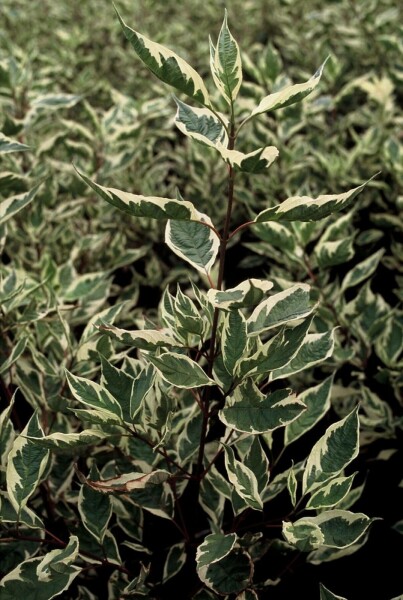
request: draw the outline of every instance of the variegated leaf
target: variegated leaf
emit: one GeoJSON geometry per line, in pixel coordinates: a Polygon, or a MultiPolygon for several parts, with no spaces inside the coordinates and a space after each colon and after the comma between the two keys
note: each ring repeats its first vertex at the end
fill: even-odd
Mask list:
{"type": "Polygon", "coordinates": [[[170,547],[164,566],[162,581],[164,583],[176,575],[182,568],[186,562],[186,550],[185,545],[182,541],[170,547]]]}
{"type": "MultiPolygon", "coordinates": [[[[116,539],[110,530],[106,529],[104,538],[103,543],[103,549],[104,553],[108,556],[108,562],[115,565],[122,565],[122,560],[120,556],[119,547],[116,539]]],[[[83,534],[80,532],[81,536],[83,534]]]]}
{"type": "Polygon", "coordinates": [[[375,338],[375,349],[378,356],[384,364],[391,368],[395,367],[399,368],[399,364],[403,349],[403,323],[401,319],[398,315],[391,315],[387,321],[380,334],[375,338]]]}
{"type": "Polygon", "coordinates": [[[324,242],[331,241],[335,241],[344,238],[349,231],[351,227],[353,218],[353,212],[348,212],[341,215],[338,215],[336,219],[327,226],[320,237],[319,244],[324,242]]]}
{"type": "Polygon", "coordinates": [[[168,285],[163,292],[159,307],[159,312],[162,324],[169,330],[175,329],[176,322],[175,307],[175,299],[173,295],[169,292],[168,285]]]}
{"type": "Polygon", "coordinates": [[[320,600],[347,600],[346,598],[336,595],[333,593],[328,589],[321,583],[320,584],[320,600]]]}
{"type": "Polygon", "coordinates": [[[98,384],[82,377],[76,376],[66,370],[67,380],[73,396],[81,403],[99,410],[103,410],[116,416],[122,419],[122,410],[117,400],[104,388],[98,384]]]}
{"type": "Polygon", "coordinates": [[[71,536],[66,548],[53,550],[42,557],[26,559],[0,581],[0,597],[4,600],[14,600],[18,598],[34,598],[40,600],[50,600],[69,588],[76,576],[81,572],[81,568],[72,564],[78,558],[78,540],[77,536],[71,536]]]}
{"type": "Polygon", "coordinates": [[[318,524],[314,521],[308,518],[298,519],[295,523],[289,522],[283,522],[282,534],[287,542],[302,552],[310,551],[323,545],[324,541],[324,536],[318,524]]]}
{"type": "Polygon", "coordinates": [[[306,509],[312,509],[317,510],[334,506],[340,502],[350,491],[356,472],[348,477],[342,476],[335,478],[326,483],[313,493],[306,504],[306,509]]]}
{"type": "Polygon", "coordinates": [[[251,173],[260,173],[270,166],[278,156],[279,152],[277,148],[273,146],[268,146],[263,148],[259,148],[246,154],[236,150],[230,150],[218,142],[216,147],[224,160],[236,170],[251,173]]]}
{"type": "Polygon", "coordinates": [[[378,519],[372,519],[362,513],[353,513],[349,511],[335,509],[325,511],[314,517],[304,517],[293,523],[283,523],[283,534],[286,540],[299,549],[304,551],[311,550],[324,546],[331,548],[345,548],[357,542],[362,535],[367,531],[372,522],[378,519]],[[300,547],[309,540],[309,547],[304,548],[300,547]],[[313,538],[310,534],[311,531],[315,531],[313,538]]]}
{"type": "Polygon", "coordinates": [[[366,186],[372,178],[363,184],[342,194],[321,195],[316,198],[311,198],[307,196],[294,196],[289,198],[280,204],[274,207],[266,209],[257,215],[254,222],[279,221],[317,221],[350,206],[353,200],[366,186]]]}
{"type": "Polygon", "coordinates": [[[161,347],[162,348],[178,346],[178,341],[171,335],[162,331],[149,329],[141,330],[124,330],[108,324],[99,325],[99,330],[114,339],[126,345],[143,350],[151,351],[161,347]]]}
{"type": "Polygon", "coordinates": [[[94,272],[92,273],[87,273],[80,275],[74,272],[74,278],[70,283],[63,291],[63,299],[67,302],[73,302],[77,300],[82,300],[87,297],[91,297],[93,290],[100,286],[104,287],[105,283],[105,272],[94,272]]]}
{"type": "Polygon", "coordinates": [[[344,548],[338,548],[322,546],[317,549],[310,552],[307,557],[307,562],[308,562],[314,565],[319,565],[325,562],[328,562],[352,555],[365,545],[368,540],[368,529],[356,542],[344,548]]]}
{"type": "Polygon", "coordinates": [[[354,257],[354,247],[353,249],[354,236],[350,236],[341,240],[333,241],[320,241],[316,246],[314,252],[318,262],[318,265],[322,268],[326,268],[346,263],[354,257]]]}
{"type": "Polygon", "coordinates": [[[322,362],[332,356],[334,348],[334,337],[335,329],[322,333],[308,334],[299,348],[297,352],[285,366],[274,370],[270,374],[270,381],[286,377],[304,370],[322,362]]]}
{"type": "Polygon", "coordinates": [[[252,356],[241,361],[239,365],[239,373],[243,378],[247,375],[252,376],[260,374],[266,374],[271,371],[285,367],[294,357],[298,352],[303,343],[306,338],[312,319],[308,318],[298,325],[293,328],[288,328],[282,330],[265,344],[252,356]]]}
{"type": "MultiPolygon", "coordinates": [[[[166,393],[166,386],[162,381],[158,374],[156,373],[155,383],[149,391],[147,389],[144,397],[141,402],[141,406],[136,420],[136,425],[145,432],[152,435],[153,441],[154,445],[160,443],[164,431],[168,434],[167,427],[170,428],[169,422],[171,418],[170,413],[176,409],[176,401],[171,393],[166,393]],[[153,430],[153,434],[149,429],[153,430]]],[[[142,390],[148,384],[145,378],[143,382],[139,382],[142,390]]],[[[147,462],[154,462],[149,455],[147,462]]],[[[152,368],[154,365],[147,365],[152,368]]]]}
{"type": "Polygon", "coordinates": [[[266,293],[275,285],[269,281],[254,279],[249,279],[244,281],[234,288],[223,291],[215,289],[210,289],[207,293],[207,297],[209,301],[215,308],[219,308],[223,310],[227,310],[254,306],[259,303],[266,293]]]}
{"type": "Polygon", "coordinates": [[[205,106],[210,106],[210,101],[209,94],[201,77],[188,63],[168,48],[160,44],[154,42],[127,26],[117,11],[116,11],[123,30],[126,37],[141,60],[153,74],[165,83],[193,98],[205,106]]]}
{"type": "Polygon", "coordinates": [[[223,361],[225,368],[229,374],[233,374],[238,361],[242,358],[247,343],[246,324],[245,318],[240,310],[233,310],[225,314],[223,321],[223,326],[221,340],[221,348],[223,361]]]}
{"type": "Polygon", "coordinates": [[[7,469],[6,468],[7,490],[10,501],[17,512],[25,507],[30,497],[36,489],[45,470],[48,461],[49,451],[35,444],[27,438],[32,437],[43,437],[44,433],[41,427],[37,413],[35,412],[20,435],[15,440],[8,456],[7,469]]]}
{"type": "Polygon", "coordinates": [[[78,419],[87,424],[99,425],[101,428],[105,426],[105,431],[108,431],[107,426],[118,426],[122,425],[122,419],[114,414],[103,409],[99,410],[93,409],[81,409],[71,408],[70,410],[76,415],[78,419]]]}
{"type": "Polygon", "coordinates": [[[218,89],[227,102],[232,105],[238,94],[242,81],[242,66],[239,46],[229,30],[227,20],[227,11],[225,10],[224,20],[218,38],[217,44],[215,48],[210,38],[210,65],[214,81],[218,89]]]}
{"type": "MultiPolygon", "coordinates": [[[[249,446],[246,452],[242,457],[243,462],[253,471],[256,476],[258,484],[258,491],[262,498],[266,489],[270,476],[270,468],[269,461],[260,441],[260,437],[256,435],[249,435],[246,441],[249,446]]],[[[239,439],[236,447],[239,449],[239,439]]]]}
{"type": "Polygon", "coordinates": [[[12,366],[25,350],[28,341],[28,337],[21,337],[17,342],[13,348],[11,352],[4,362],[0,366],[0,375],[4,373],[9,370],[11,366],[12,366]]]}
{"type": "Polygon", "coordinates": [[[131,424],[131,408],[130,410],[133,394],[133,390],[135,382],[134,378],[128,374],[122,369],[118,369],[107,360],[104,356],[100,355],[102,372],[101,385],[105,387],[121,406],[123,419],[127,424],[131,424]]]}
{"type": "Polygon", "coordinates": [[[79,548],[79,541],[77,536],[70,536],[69,541],[66,547],[62,549],[55,549],[45,555],[37,567],[36,572],[39,582],[45,582],[52,581],[54,577],[62,573],[64,574],[77,573],[77,567],[72,567],[71,564],[78,558],[79,548]]]}
{"type": "Polygon", "coordinates": [[[10,523],[14,524],[19,523],[25,525],[31,529],[43,529],[45,526],[42,520],[27,506],[21,508],[17,511],[10,501],[6,492],[0,492],[0,519],[1,523],[10,523]]]}
{"type": "MultiPolygon", "coordinates": [[[[51,111],[66,110],[75,106],[83,97],[79,95],[58,93],[48,93],[39,95],[31,102],[29,110],[26,113],[23,120],[24,125],[27,129],[32,128],[35,123],[46,113],[50,113],[51,111]]],[[[45,142],[41,144],[40,150],[43,152],[51,145],[52,137],[45,142]]],[[[82,143],[80,144],[76,142],[76,144],[73,143],[74,147],[80,146],[86,148],[88,155],[91,151],[89,147],[82,143]]],[[[63,136],[63,132],[53,136],[53,139],[60,140],[63,136]]]]}
{"type": "Polygon", "coordinates": [[[352,270],[347,273],[342,282],[341,291],[345,291],[347,289],[355,286],[363,281],[373,274],[376,270],[381,259],[386,249],[382,248],[376,252],[363,261],[357,264],[352,270]]]}
{"type": "Polygon", "coordinates": [[[298,484],[294,468],[292,467],[289,471],[287,479],[287,487],[290,497],[292,506],[295,507],[297,502],[297,490],[298,484]]]}
{"type": "Polygon", "coordinates": [[[228,136],[224,124],[228,126],[228,121],[225,117],[220,115],[222,121],[213,113],[208,109],[191,107],[175,97],[174,98],[178,108],[175,119],[175,123],[179,130],[185,135],[201,143],[210,147],[216,147],[219,142],[225,149],[228,144],[228,136]]]}
{"type": "Polygon", "coordinates": [[[228,477],[238,495],[252,508],[256,510],[263,510],[263,503],[258,490],[258,483],[254,473],[240,461],[236,459],[233,449],[229,446],[223,444],[225,453],[225,465],[228,477]]]}
{"type": "Polygon", "coordinates": [[[217,256],[220,244],[218,235],[212,230],[213,224],[211,220],[208,216],[198,212],[198,221],[182,221],[168,220],[165,233],[165,241],[169,248],[178,256],[192,265],[195,269],[204,274],[210,273],[217,256]]]}
{"type": "Polygon", "coordinates": [[[338,474],[358,455],[359,447],[359,431],[358,406],[352,412],[343,419],[331,425],[324,434],[313,447],[309,455],[303,477],[303,489],[304,493],[314,488],[320,483],[327,481],[338,474]]]}
{"type": "Polygon", "coordinates": [[[365,479],[362,484],[350,490],[346,496],[339,502],[338,507],[339,509],[348,510],[360,499],[365,488],[365,483],[366,485],[365,479]]]}
{"type": "Polygon", "coordinates": [[[118,303],[108,307],[105,309],[92,316],[87,323],[83,332],[80,339],[80,346],[90,339],[94,334],[96,335],[97,331],[97,327],[106,323],[111,324],[115,323],[113,322],[121,312],[125,306],[124,302],[118,303]]]}
{"type": "MultiPolygon", "coordinates": [[[[216,562],[199,568],[198,573],[200,579],[207,587],[213,590],[217,593],[225,596],[239,593],[251,584],[253,573],[253,563],[250,556],[245,551],[233,549],[227,556],[216,562]]],[[[206,596],[202,596],[199,600],[205,600],[206,596]]]]}
{"type": "Polygon", "coordinates": [[[132,394],[130,402],[130,416],[133,421],[141,411],[142,404],[148,396],[153,387],[155,378],[155,368],[149,363],[145,368],[140,371],[134,382],[132,394]]]}
{"type": "Polygon", "coordinates": [[[134,504],[132,500],[125,496],[111,495],[110,497],[117,524],[123,531],[127,538],[133,539],[139,542],[143,542],[144,520],[144,515],[142,509],[134,504]]]}
{"type": "Polygon", "coordinates": [[[65,433],[57,432],[41,437],[27,436],[27,439],[31,440],[37,446],[57,452],[68,453],[70,454],[76,452],[78,449],[86,447],[90,445],[95,445],[105,438],[105,434],[95,430],[85,430],[79,433],[65,433]]]}
{"type": "Polygon", "coordinates": [[[151,565],[146,566],[140,562],[140,571],[138,575],[133,579],[130,582],[123,590],[123,597],[128,597],[132,596],[135,598],[136,596],[139,597],[147,596],[148,590],[148,586],[147,579],[149,575],[151,565]]]}
{"type": "MultiPolygon", "coordinates": [[[[10,189],[16,192],[26,189],[28,178],[23,174],[18,174],[12,171],[3,169],[0,172],[0,186],[2,189],[2,194],[4,195],[6,189],[10,189]]],[[[2,154],[1,151],[1,132],[0,135],[0,158],[2,154]]],[[[5,231],[3,229],[1,237],[3,237],[5,231]]]]}
{"type": "Polygon", "coordinates": [[[248,119],[265,112],[285,107],[300,101],[312,92],[316,88],[319,83],[326,61],[325,61],[308,81],[298,84],[288,86],[277,92],[271,94],[262,99],[258,106],[254,109],[248,119]]]}
{"type": "Polygon", "coordinates": [[[237,492],[235,488],[235,487],[232,488],[231,499],[231,504],[232,510],[234,517],[237,517],[242,514],[245,510],[249,509],[249,505],[248,504],[237,492]]]}
{"type": "Polygon", "coordinates": [[[154,365],[161,375],[164,380],[173,385],[180,388],[195,388],[207,385],[215,385],[214,381],[208,377],[201,367],[187,356],[173,352],[167,352],[156,356],[148,355],[148,360],[154,365]]]}
{"type": "Polygon", "coordinates": [[[269,221],[261,223],[254,223],[252,232],[260,239],[274,247],[279,249],[283,252],[285,252],[291,256],[296,257],[301,254],[302,250],[297,245],[295,234],[291,231],[289,225],[284,225],[275,221],[269,221]]]}
{"type": "Polygon", "coordinates": [[[331,389],[333,381],[333,374],[318,385],[303,391],[297,398],[306,405],[306,410],[291,423],[286,426],[285,433],[285,446],[299,438],[306,432],[313,428],[314,426],[330,408],[331,389]]]}
{"type": "Polygon", "coordinates": [[[195,455],[199,447],[203,418],[198,406],[195,404],[194,406],[184,409],[181,414],[181,418],[178,423],[179,428],[177,432],[176,443],[176,448],[181,464],[187,464],[195,455]]]}
{"type": "Polygon", "coordinates": [[[310,286],[306,284],[297,284],[266,299],[257,306],[247,321],[247,327],[248,335],[256,335],[275,327],[297,319],[303,318],[312,313],[314,307],[310,303],[309,296],[310,286]]]}
{"type": "Polygon", "coordinates": [[[198,309],[192,299],[187,295],[183,294],[179,287],[177,292],[173,307],[175,316],[175,323],[174,328],[188,341],[188,345],[192,345],[188,338],[195,335],[202,337],[205,332],[209,327],[203,314],[198,309]]]}
{"type": "Polygon", "coordinates": [[[129,548],[135,552],[138,552],[150,555],[152,554],[152,551],[147,548],[141,544],[137,543],[126,540],[121,544],[123,545],[128,548],[129,548]]]}
{"type": "Polygon", "coordinates": [[[209,470],[206,476],[210,481],[213,488],[221,495],[227,500],[231,500],[232,488],[231,484],[227,480],[214,465],[209,469],[209,470]]]}
{"type": "Polygon", "coordinates": [[[32,202],[36,195],[42,184],[43,183],[39,183],[31,190],[18,195],[13,196],[4,200],[1,200],[0,205],[0,226],[32,202]]]}
{"type": "Polygon", "coordinates": [[[15,140],[11,139],[0,132],[0,154],[10,153],[15,152],[26,151],[30,149],[28,145],[21,143],[15,140]]]}
{"type": "MultiPolygon", "coordinates": [[[[256,475],[259,494],[264,504],[264,496],[270,475],[269,461],[260,441],[260,436],[256,435],[249,435],[245,436],[241,436],[234,442],[234,448],[236,448],[240,461],[256,475]]],[[[240,496],[233,487],[230,498],[234,516],[240,515],[244,510],[248,508],[248,505],[240,496]]]]}
{"type": "Polygon", "coordinates": [[[206,536],[202,544],[197,548],[196,559],[197,567],[198,569],[214,563],[221,560],[231,552],[237,540],[237,533],[231,533],[226,535],[222,534],[210,534],[206,536]]]}
{"type": "Polygon", "coordinates": [[[175,499],[170,485],[164,481],[160,484],[154,485],[155,484],[147,485],[142,488],[131,489],[130,494],[131,500],[138,506],[156,516],[173,521],[175,510],[175,499]]]}
{"type": "Polygon", "coordinates": [[[127,493],[147,487],[145,486],[159,485],[165,482],[170,477],[170,473],[167,471],[159,469],[148,473],[143,473],[135,472],[122,474],[122,475],[106,479],[93,480],[86,478],[81,474],[79,474],[80,481],[89,486],[94,490],[105,493],[127,493]]]}
{"type": "Polygon", "coordinates": [[[8,459],[8,455],[10,450],[12,446],[16,435],[14,431],[13,423],[11,419],[11,413],[13,409],[16,393],[16,391],[11,399],[9,406],[4,409],[0,414],[0,466],[5,467],[8,459]]]}
{"type": "MultiPolygon", "coordinates": [[[[12,306],[12,302],[15,298],[15,305],[19,306],[18,302],[21,302],[21,296],[25,299],[26,289],[26,285],[24,281],[21,282],[19,278],[15,269],[13,269],[4,274],[0,281],[0,300],[3,306],[3,311],[6,311],[5,305],[11,303],[12,306]]],[[[11,308],[9,304],[8,309],[11,308]]]]}
{"type": "Polygon", "coordinates": [[[173,427],[173,420],[176,415],[176,411],[169,411],[167,415],[164,423],[161,428],[160,434],[160,438],[157,444],[153,447],[154,451],[161,447],[163,447],[168,441],[170,439],[173,427]]]}
{"type": "MultiPolygon", "coordinates": [[[[224,507],[226,498],[217,487],[214,483],[217,478],[225,482],[226,487],[229,488],[229,484],[216,469],[213,465],[202,480],[200,486],[199,501],[200,505],[214,526],[218,528],[221,528],[223,522],[224,512],[224,507]],[[215,470],[213,476],[212,473],[213,469],[215,470]]],[[[228,496],[231,497],[231,492],[228,488],[228,496]]]]}
{"type": "Polygon", "coordinates": [[[242,432],[254,434],[263,433],[277,429],[296,419],[306,408],[305,404],[301,401],[288,389],[275,391],[266,395],[262,394],[251,379],[247,379],[242,385],[237,387],[233,395],[227,398],[225,407],[218,414],[222,422],[229,427],[242,432]]]}
{"type": "MultiPolygon", "coordinates": [[[[112,506],[110,497],[96,490],[89,485],[82,484],[80,490],[78,498],[78,510],[80,514],[83,525],[98,542],[102,544],[109,521],[112,515],[112,506]]],[[[98,470],[93,462],[88,479],[91,481],[99,481],[100,478],[98,470]]]]}
{"type": "Polygon", "coordinates": [[[197,286],[191,281],[192,289],[195,299],[201,310],[201,312],[206,322],[208,328],[212,325],[214,318],[214,309],[208,301],[206,292],[199,290],[197,286]]]}
{"type": "Polygon", "coordinates": [[[276,497],[287,488],[288,479],[290,470],[294,468],[295,475],[299,477],[300,473],[302,473],[304,466],[302,461],[294,465],[285,471],[281,472],[272,479],[269,483],[263,495],[263,499],[264,503],[269,501],[276,497]]]}
{"type": "Polygon", "coordinates": [[[145,217],[160,220],[170,219],[177,220],[198,220],[198,214],[194,206],[189,201],[155,197],[151,196],[147,197],[126,192],[113,188],[107,188],[92,181],[83,174],[77,171],[81,178],[102,198],[115,207],[128,214],[135,217],[145,217]]]}
{"type": "Polygon", "coordinates": [[[31,106],[35,109],[39,108],[49,110],[56,110],[62,108],[71,108],[77,104],[82,98],[82,96],[71,94],[54,94],[50,93],[48,94],[44,94],[37,97],[32,101],[31,106]]]}
{"type": "MultiPolygon", "coordinates": [[[[234,383],[238,384],[239,382],[237,377],[234,378],[234,374],[229,374],[223,363],[223,357],[221,353],[217,355],[214,361],[213,370],[213,376],[215,380],[225,393],[229,391],[234,383]]],[[[236,369],[238,371],[238,365],[236,369]]]]}
{"type": "Polygon", "coordinates": [[[355,331],[368,347],[372,345],[377,339],[383,328],[388,317],[388,311],[389,307],[380,294],[374,294],[371,289],[371,282],[369,281],[361,286],[359,292],[352,301],[346,304],[342,301],[340,306],[342,319],[346,322],[353,322],[355,331]]]}

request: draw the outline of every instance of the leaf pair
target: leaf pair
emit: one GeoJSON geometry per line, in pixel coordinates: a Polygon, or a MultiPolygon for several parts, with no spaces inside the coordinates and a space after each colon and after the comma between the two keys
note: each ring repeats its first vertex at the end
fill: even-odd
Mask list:
{"type": "MultiPolygon", "coordinates": [[[[128,27],[116,11],[126,37],[142,61],[159,79],[198,101],[204,106],[211,107],[210,97],[206,87],[199,74],[184,60],[163,45],[153,42],[141,34],[128,27]]],[[[234,100],[239,90],[242,79],[242,70],[239,49],[237,44],[230,32],[227,25],[227,15],[225,14],[216,49],[210,42],[211,67],[214,79],[218,88],[229,103],[234,100]]]]}
{"type": "MultiPolygon", "coordinates": [[[[260,148],[247,154],[228,148],[228,120],[213,108],[210,96],[204,83],[199,74],[185,61],[166,47],[152,41],[126,25],[118,12],[117,14],[126,37],[143,63],[161,80],[202,104],[203,108],[192,108],[176,98],[178,109],[175,123],[184,134],[219,151],[224,160],[234,168],[249,172],[259,172],[268,167],[279,154],[276,147],[260,148]]],[[[214,82],[221,95],[230,107],[232,125],[234,116],[234,104],[242,83],[242,64],[240,50],[238,44],[228,28],[227,11],[215,47],[210,38],[210,66],[214,82]]],[[[244,123],[262,113],[284,107],[301,100],[315,89],[320,80],[325,62],[311,79],[304,83],[289,86],[264,98],[243,122],[244,123]]]]}
{"type": "MultiPolygon", "coordinates": [[[[161,80],[199,102],[207,108],[212,108],[209,94],[206,87],[198,73],[184,60],[167,48],[150,40],[125,24],[118,12],[116,11],[126,37],[143,63],[161,80]]],[[[227,18],[226,10],[216,47],[210,39],[210,64],[214,82],[227,103],[232,105],[238,94],[242,81],[242,65],[239,47],[228,27],[227,18]]],[[[278,109],[300,101],[316,88],[320,80],[325,63],[323,63],[310,80],[304,83],[289,86],[262,99],[256,108],[252,110],[247,120],[266,111],[278,109]]]]}

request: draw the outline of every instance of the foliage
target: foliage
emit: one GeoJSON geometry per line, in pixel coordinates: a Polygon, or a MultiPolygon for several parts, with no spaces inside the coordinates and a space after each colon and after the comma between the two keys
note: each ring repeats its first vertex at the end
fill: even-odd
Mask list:
{"type": "MultiPolygon", "coordinates": [[[[323,8],[315,2],[279,5],[233,2],[234,33],[229,30],[227,12],[216,40],[204,45],[196,36],[183,36],[183,55],[175,46],[194,15],[201,17],[199,29],[216,28],[216,4],[208,2],[190,12],[170,4],[120,2],[118,16],[126,44],[108,6],[97,30],[91,24],[99,3],[41,3],[42,13],[60,25],[45,37],[35,2],[24,8],[33,28],[24,50],[1,31],[6,44],[0,55],[1,154],[0,191],[0,319],[1,599],[23,593],[47,600],[61,594],[67,598],[170,598],[179,592],[186,598],[274,598],[293,563],[318,565],[350,556],[365,546],[378,513],[368,515],[359,508],[372,460],[394,457],[402,427],[401,364],[403,330],[399,240],[402,178],[398,102],[401,75],[394,65],[402,44],[387,25],[398,17],[390,2],[368,2],[359,15],[351,2],[334,2],[323,8]],[[166,43],[159,22],[172,18],[171,44],[166,43]],[[129,27],[123,14],[151,33],[149,38],[129,27]],[[243,14],[250,19],[249,40],[240,35],[243,14]],[[175,88],[176,117],[173,108],[163,84],[175,88]],[[91,15],[87,28],[64,28],[91,15]],[[137,76],[125,87],[120,78],[134,70],[137,76]],[[209,52],[211,79],[200,57],[209,52]],[[354,56],[363,71],[351,73],[354,56]],[[134,79],[144,92],[135,94],[134,79]],[[164,239],[172,255],[161,250],[164,239]],[[352,14],[358,27],[348,25],[352,14]]],[[[5,0],[4,16],[20,40],[26,36],[19,3],[5,0]]],[[[341,598],[326,587],[315,585],[321,599],[341,598]]],[[[393,528],[401,532],[401,515],[393,528]]],[[[349,598],[347,586],[338,589],[349,598]]]]}

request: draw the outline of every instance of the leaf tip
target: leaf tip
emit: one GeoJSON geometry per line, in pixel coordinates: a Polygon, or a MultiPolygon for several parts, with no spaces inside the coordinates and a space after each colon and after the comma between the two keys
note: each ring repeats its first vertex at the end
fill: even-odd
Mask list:
{"type": "Polygon", "coordinates": [[[87,183],[88,178],[83,174],[73,162],[72,165],[77,175],[87,183]]]}
{"type": "Polygon", "coordinates": [[[113,1],[112,3],[113,7],[117,16],[121,26],[123,30],[126,30],[127,26],[120,14],[116,5],[113,1]]]}
{"type": "Polygon", "coordinates": [[[313,79],[320,79],[322,75],[324,68],[326,64],[330,58],[331,55],[329,54],[325,59],[324,61],[319,67],[314,74],[312,78],[313,79]]]}

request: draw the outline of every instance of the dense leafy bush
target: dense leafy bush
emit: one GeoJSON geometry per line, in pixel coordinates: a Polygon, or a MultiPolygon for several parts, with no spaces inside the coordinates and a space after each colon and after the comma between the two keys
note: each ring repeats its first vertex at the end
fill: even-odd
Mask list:
{"type": "MultiPolygon", "coordinates": [[[[231,2],[235,38],[225,18],[216,43],[200,40],[199,29],[215,29],[217,11],[214,2],[183,10],[177,5],[121,2],[120,11],[152,35],[153,42],[118,19],[131,48],[126,47],[108,4],[95,29],[91,22],[99,3],[18,3],[5,0],[0,71],[1,132],[0,211],[0,318],[1,598],[14,598],[21,593],[47,599],[62,594],[66,598],[279,598],[304,584],[303,595],[339,599],[328,587],[353,600],[371,593],[371,574],[353,586],[336,571],[371,547],[371,537],[381,530],[391,545],[401,540],[402,520],[398,497],[403,479],[397,467],[402,426],[401,367],[403,330],[399,241],[402,173],[399,101],[401,74],[395,65],[402,46],[396,33],[397,11],[389,2],[368,2],[358,11],[354,2],[273,4],[271,12],[263,3],[231,2]],[[385,464],[388,469],[382,502],[369,502],[385,464]],[[175,87],[176,114],[173,125],[174,104],[163,83],[175,87]],[[211,82],[201,58],[210,51],[211,82]],[[42,16],[55,25],[46,36],[42,16]],[[194,17],[200,22],[197,34],[189,34],[194,17]],[[170,19],[173,28],[162,32],[159,24],[170,19]]],[[[402,592],[391,572],[383,600],[402,592]]]]}

